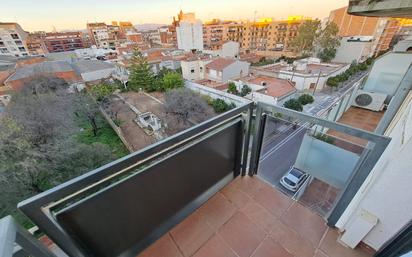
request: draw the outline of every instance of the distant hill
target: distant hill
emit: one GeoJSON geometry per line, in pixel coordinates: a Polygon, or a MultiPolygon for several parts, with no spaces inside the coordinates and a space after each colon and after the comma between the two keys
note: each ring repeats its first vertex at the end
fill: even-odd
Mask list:
{"type": "Polygon", "coordinates": [[[157,29],[160,27],[167,25],[165,24],[157,24],[147,23],[145,24],[141,24],[135,25],[135,28],[140,31],[156,30],[157,29]]]}

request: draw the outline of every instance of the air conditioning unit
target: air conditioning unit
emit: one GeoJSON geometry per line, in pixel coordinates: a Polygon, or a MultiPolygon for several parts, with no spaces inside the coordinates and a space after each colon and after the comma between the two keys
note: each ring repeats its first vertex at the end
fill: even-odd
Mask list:
{"type": "Polygon", "coordinates": [[[375,111],[382,111],[385,105],[384,103],[387,97],[387,95],[386,94],[370,92],[365,91],[361,90],[358,90],[352,104],[354,106],[375,111]]]}

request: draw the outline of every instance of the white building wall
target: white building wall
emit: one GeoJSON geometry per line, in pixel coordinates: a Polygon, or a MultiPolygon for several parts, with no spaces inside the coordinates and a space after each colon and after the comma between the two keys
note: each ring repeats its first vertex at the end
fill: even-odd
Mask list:
{"type": "Polygon", "coordinates": [[[206,60],[196,60],[194,61],[181,61],[180,66],[181,64],[183,78],[189,80],[200,80],[205,78],[205,65],[210,62],[210,60],[204,61],[206,60]]]}
{"type": "Polygon", "coordinates": [[[226,82],[231,79],[239,78],[243,76],[247,76],[249,73],[249,71],[250,63],[239,61],[237,61],[235,62],[223,69],[222,74],[222,82],[226,82]]]}
{"type": "Polygon", "coordinates": [[[194,49],[200,51],[204,50],[203,49],[203,27],[201,21],[197,20],[199,21],[197,21],[193,23],[184,21],[180,23],[176,30],[177,36],[178,45],[178,49],[184,50],[186,51],[190,51],[194,49]]]}
{"type": "Polygon", "coordinates": [[[19,25],[17,25],[13,28],[1,28],[0,26],[0,43],[1,41],[0,50],[0,55],[6,55],[20,57],[24,56],[28,56],[28,50],[26,46],[26,41],[28,34],[28,33],[23,30],[19,25]],[[12,35],[16,34],[18,38],[13,38],[12,35]]]}
{"type": "Polygon", "coordinates": [[[89,82],[106,78],[108,78],[115,72],[116,68],[114,67],[112,68],[106,69],[83,73],[81,75],[82,79],[86,82],[89,82]]]}
{"type": "Polygon", "coordinates": [[[389,240],[405,225],[412,219],[412,174],[411,170],[412,156],[412,94],[411,92],[384,135],[392,137],[392,140],[366,180],[338,222],[336,226],[342,230],[346,230],[350,233],[349,229],[360,212],[364,210],[370,213],[378,218],[378,223],[362,240],[377,251],[385,242],[389,240]]]}
{"type": "Polygon", "coordinates": [[[352,63],[353,61],[360,62],[365,61],[365,60],[373,55],[372,42],[356,42],[348,41],[349,37],[345,37],[341,39],[341,41],[340,45],[337,49],[336,55],[334,59],[331,61],[335,62],[348,63],[352,63]]]}

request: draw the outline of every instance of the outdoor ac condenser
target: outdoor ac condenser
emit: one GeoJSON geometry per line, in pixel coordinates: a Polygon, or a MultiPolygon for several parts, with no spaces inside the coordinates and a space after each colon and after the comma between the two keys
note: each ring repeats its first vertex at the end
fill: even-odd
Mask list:
{"type": "Polygon", "coordinates": [[[354,106],[367,109],[374,111],[382,111],[385,105],[384,103],[387,97],[387,95],[386,94],[370,92],[365,91],[361,90],[358,90],[352,104],[354,106]]]}

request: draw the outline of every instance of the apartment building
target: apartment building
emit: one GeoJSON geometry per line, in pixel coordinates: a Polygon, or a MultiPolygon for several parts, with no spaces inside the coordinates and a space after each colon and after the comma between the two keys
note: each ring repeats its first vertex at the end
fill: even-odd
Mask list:
{"type": "Polygon", "coordinates": [[[348,6],[331,11],[328,20],[335,23],[339,29],[339,36],[345,37],[362,36],[371,36],[374,38],[373,49],[373,53],[377,54],[381,52],[386,51],[390,48],[392,40],[399,30],[400,28],[400,21],[392,18],[382,17],[374,17],[358,16],[347,14],[348,6]]]}
{"type": "Polygon", "coordinates": [[[189,51],[195,50],[202,51],[203,49],[203,26],[201,21],[196,18],[194,13],[187,13],[179,17],[179,24],[176,28],[177,41],[178,49],[189,51]]]}
{"type": "Polygon", "coordinates": [[[59,52],[72,51],[78,49],[82,49],[86,47],[86,45],[83,40],[83,37],[81,32],[52,32],[50,33],[46,33],[42,38],[46,47],[48,52],[51,53],[59,52]]]}
{"type": "Polygon", "coordinates": [[[45,43],[43,39],[45,37],[46,33],[47,32],[41,31],[38,32],[34,32],[29,34],[26,44],[30,55],[44,55],[49,52],[48,51],[45,43]]]}
{"type": "Polygon", "coordinates": [[[0,23],[0,55],[10,55],[18,57],[25,56],[29,55],[28,49],[26,45],[26,41],[29,33],[23,30],[21,26],[17,23],[10,22],[12,23],[0,23]]]}
{"type": "Polygon", "coordinates": [[[126,41],[126,35],[122,32],[126,30],[131,26],[125,24],[122,29],[121,26],[116,23],[118,22],[113,22],[112,26],[105,23],[88,23],[87,26],[88,33],[90,37],[92,44],[96,45],[99,48],[114,49],[118,46],[126,41]]]}

